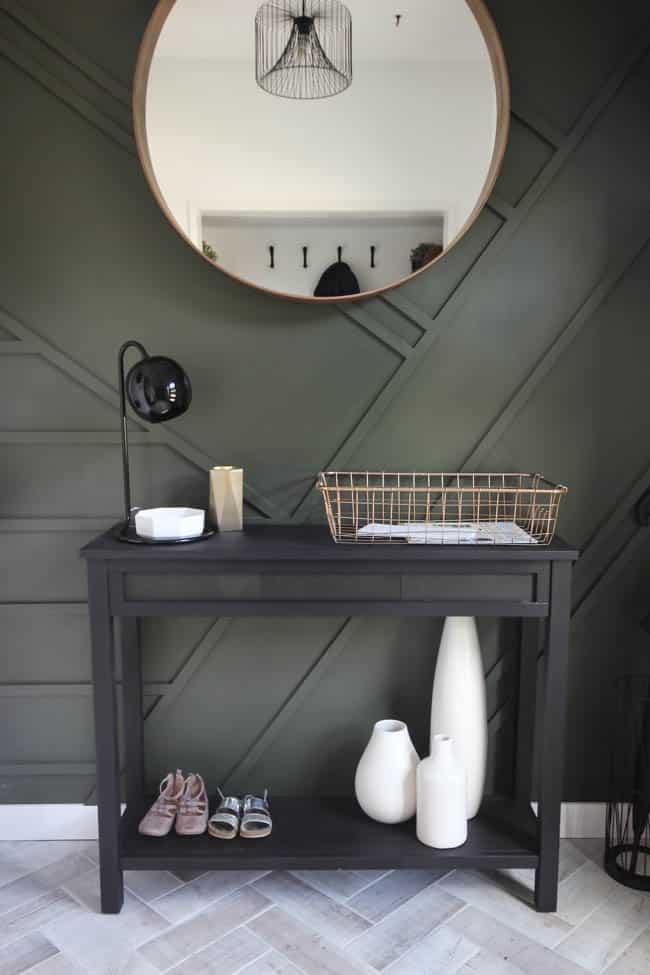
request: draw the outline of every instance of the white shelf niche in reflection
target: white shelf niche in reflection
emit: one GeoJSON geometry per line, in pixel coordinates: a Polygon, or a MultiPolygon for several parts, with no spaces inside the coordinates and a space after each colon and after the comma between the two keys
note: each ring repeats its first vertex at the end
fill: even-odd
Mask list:
{"type": "Polygon", "coordinates": [[[259,286],[283,293],[312,295],[324,270],[338,260],[338,248],[342,247],[342,258],[357,276],[361,292],[370,291],[396,281],[411,274],[411,251],[422,243],[446,246],[455,223],[451,206],[422,212],[391,210],[293,213],[272,211],[216,211],[188,206],[188,233],[199,248],[205,240],[217,254],[216,263],[231,273],[251,281],[259,286]],[[270,267],[269,246],[274,246],[274,268],[270,267]],[[303,268],[303,249],[306,245],[308,268],[303,268]],[[375,269],[371,267],[371,246],[375,247],[375,269]]]}

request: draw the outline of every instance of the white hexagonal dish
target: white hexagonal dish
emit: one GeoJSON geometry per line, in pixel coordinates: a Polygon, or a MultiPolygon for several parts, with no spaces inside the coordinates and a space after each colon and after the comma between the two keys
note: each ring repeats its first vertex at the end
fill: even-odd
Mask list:
{"type": "Polygon", "coordinates": [[[164,508],[142,509],[135,514],[136,533],[141,537],[154,540],[168,540],[187,539],[197,537],[203,533],[205,525],[205,510],[182,507],[168,507],[164,508]]]}

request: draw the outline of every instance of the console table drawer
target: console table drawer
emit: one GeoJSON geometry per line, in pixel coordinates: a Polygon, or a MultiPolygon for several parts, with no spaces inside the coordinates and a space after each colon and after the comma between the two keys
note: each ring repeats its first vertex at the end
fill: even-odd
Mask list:
{"type": "Polygon", "coordinates": [[[125,577],[124,592],[125,602],[167,599],[189,601],[221,600],[226,601],[277,601],[400,600],[401,576],[394,574],[343,575],[337,574],[250,574],[226,573],[210,575],[129,575],[125,577]]]}
{"type": "Polygon", "coordinates": [[[535,585],[535,576],[531,574],[462,574],[428,573],[426,574],[411,574],[402,576],[402,589],[401,598],[406,601],[427,601],[441,599],[452,599],[509,600],[513,601],[530,602],[534,601],[535,585]]]}
{"type": "Polygon", "coordinates": [[[492,601],[519,603],[534,603],[536,587],[534,573],[515,574],[501,573],[474,574],[445,572],[414,574],[392,573],[265,573],[216,572],[204,574],[184,573],[161,574],[155,573],[129,573],[124,575],[122,585],[114,590],[117,602],[126,605],[161,601],[184,603],[227,603],[304,603],[331,605],[338,602],[347,604],[398,603],[432,603],[438,601],[478,600],[488,604],[492,601]]]}

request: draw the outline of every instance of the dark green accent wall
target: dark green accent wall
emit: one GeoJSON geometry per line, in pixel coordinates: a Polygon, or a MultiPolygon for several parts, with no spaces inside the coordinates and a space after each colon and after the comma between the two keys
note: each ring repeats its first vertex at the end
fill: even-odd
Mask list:
{"type": "MultiPolygon", "coordinates": [[[[633,505],[650,483],[649,369],[650,229],[650,10],[642,0],[490,0],[512,75],[513,111],[509,149],[494,195],[472,231],[438,266],[400,290],[361,305],[319,308],[262,297],[208,267],[178,239],[159,211],[140,172],[131,135],[129,100],[132,63],[154,0],[0,0],[0,111],[1,115],[0,328],[0,603],[0,798],[6,801],[81,801],[92,794],[94,769],[85,581],[77,549],[121,514],[115,351],[131,336],[182,361],[192,377],[196,397],[189,415],[163,429],[133,427],[135,499],[139,503],[205,502],[207,466],[234,462],[247,468],[247,518],[299,522],[321,517],[311,486],[320,468],[539,470],[571,487],[561,518],[562,534],[585,549],[575,577],[565,799],[586,801],[606,798],[613,683],[619,672],[650,669],[648,536],[633,523],[633,505]]],[[[278,793],[349,791],[352,771],[373,720],[390,714],[405,717],[423,748],[440,620],[193,620],[145,622],[148,775],[152,780],[177,763],[239,789],[269,786],[278,793]]],[[[515,725],[516,626],[482,619],[491,726],[490,782],[493,788],[508,787],[515,725]]]]}

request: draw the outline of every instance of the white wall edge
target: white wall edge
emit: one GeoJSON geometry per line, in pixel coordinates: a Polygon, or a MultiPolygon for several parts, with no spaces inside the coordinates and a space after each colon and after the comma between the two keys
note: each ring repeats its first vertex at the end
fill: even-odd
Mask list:
{"type": "MultiPolygon", "coordinates": [[[[562,803],[560,829],[561,837],[571,839],[598,837],[605,837],[606,809],[606,803],[562,803]]],[[[533,810],[537,811],[537,803],[532,803],[533,810]]]]}
{"type": "MultiPolygon", "coordinates": [[[[80,804],[14,804],[0,806],[0,837],[6,841],[71,840],[91,840],[97,838],[97,807],[80,804]]],[[[605,833],[605,803],[564,803],[562,808],[561,825],[561,836],[567,838],[603,837],[605,833]]]]}
{"type": "Polygon", "coordinates": [[[0,837],[6,841],[71,840],[90,840],[97,839],[97,807],[80,804],[11,804],[0,806],[0,837]]]}

